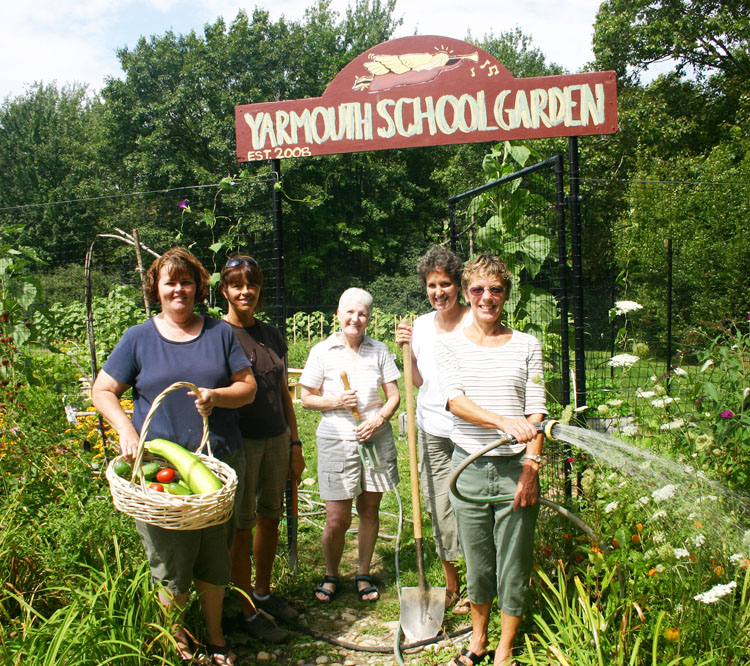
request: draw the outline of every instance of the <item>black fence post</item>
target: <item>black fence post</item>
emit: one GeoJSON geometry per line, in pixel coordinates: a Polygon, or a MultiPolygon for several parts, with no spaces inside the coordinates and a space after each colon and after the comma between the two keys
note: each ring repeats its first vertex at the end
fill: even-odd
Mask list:
{"type": "Polygon", "coordinates": [[[584,331],[585,324],[584,319],[582,251],[580,213],[579,174],[578,148],[577,137],[569,137],[569,163],[570,167],[569,180],[570,191],[569,202],[571,225],[571,243],[573,274],[573,304],[575,340],[576,407],[586,406],[586,375],[585,364],[584,331]]]}
{"type": "Polygon", "coordinates": [[[277,186],[281,181],[281,164],[280,159],[272,159],[271,164],[273,185],[272,190],[274,234],[274,255],[276,279],[275,284],[275,298],[278,305],[276,325],[286,339],[286,311],[285,304],[284,271],[283,233],[282,202],[281,191],[277,186]]]}
{"type": "Polygon", "coordinates": [[[666,295],[667,305],[667,320],[666,343],[666,357],[667,393],[669,393],[672,365],[672,322],[673,288],[673,259],[672,238],[667,238],[665,242],[667,253],[667,291],[666,295]]]}

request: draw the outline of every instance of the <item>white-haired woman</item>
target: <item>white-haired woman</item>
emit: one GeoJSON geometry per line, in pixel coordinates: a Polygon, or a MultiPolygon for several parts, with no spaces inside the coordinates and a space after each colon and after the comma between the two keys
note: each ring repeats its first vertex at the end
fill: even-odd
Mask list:
{"type": "Polygon", "coordinates": [[[379,508],[383,492],[394,489],[398,485],[397,454],[389,421],[398,407],[400,399],[397,384],[400,374],[386,345],[367,336],[365,332],[371,316],[372,296],[362,289],[349,288],[340,296],[337,314],[341,329],[312,348],[300,380],[303,408],[320,411],[322,415],[317,431],[319,488],[321,497],[326,502],[326,518],[322,541],[326,565],[325,577],[315,590],[315,598],[322,603],[332,602],[339,584],[339,566],[352,516],[352,504],[355,497],[359,520],[358,537],[358,570],[353,581],[360,601],[376,602],[380,594],[369,573],[379,527],[379,508]],[[348,375],[349,388],[345,388],[342,372],[348,375]],[[363,447],[370,453],[363,454],[363,447]]]}

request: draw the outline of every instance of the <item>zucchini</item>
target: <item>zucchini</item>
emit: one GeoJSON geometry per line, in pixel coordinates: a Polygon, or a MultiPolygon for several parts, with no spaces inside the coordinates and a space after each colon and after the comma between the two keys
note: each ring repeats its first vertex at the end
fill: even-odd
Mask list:
{"type": "Polygon", "coordinates": [[[146,450],[169,461],[177,470],[182,478],[189,486],[193,493],[202,494],[217,491],[223,487],[222,481],[194,454],[178,444],[164,439],[154,439],[145,443],[146,450]]]}
{"type": "Polygon", "coordinates": [[[188,488],[181,484],[176,482],[173,482],[168,484],[164,484],[164,488],[168,493],[178,495],[193,495],[192,491],[188,488]]]}

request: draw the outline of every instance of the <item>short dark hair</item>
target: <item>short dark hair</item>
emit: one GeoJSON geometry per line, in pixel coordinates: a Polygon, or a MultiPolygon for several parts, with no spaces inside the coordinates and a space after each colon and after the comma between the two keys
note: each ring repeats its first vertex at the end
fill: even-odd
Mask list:
{"type": "Polygon", "coordinates": [[[479,277],[483,277],[493,279],[499,279],[505,288],[506,298],[510,293],[512,285],[513,276],[506,264],[502,259],[489,253],[483,253],[478,255],[467,263],[464,267],[462,278],[462,289],[466,291],[470,282],[479,277]]]}
{"type": "Polygon", "coordinates": [[[224,266],[221,271],[219,284],[218,285],[220,293],[225,294],[225,289],[229,283],[242,280],[249,285],[259,285],[260,291],[257,304],[255,308],[256,312],[262,311],[263,307],[264,283],[263,275],[257,260],[248,255],[238,254],[234,254],[226,258],[228,264],[231,259],[242,259],[246,260],[230,267],[224,266]]]}
{"type": "Polygon", "coordinates": [[[430,273],[441,270],[445,272],[456,286],[460,286],[463,267],[463,262],[454,252],[442,246],[436,245],[428,250],[421,258],[418,263],[417,270],[420,283],[425,289],[427,277],[430,273]]]}
{"type": "Polygon", "coordinates": [[[144,289],[147,299],[154,304],[159,304],[158,284],[162,268],[168,267],[170,277],[187,275],[192,277],[196,286],[196,302],[203,302],[207,298],[210,279],[210,275],[200,262],[190,251],[183,247],[176,246],[169,249],[153,261],[147,272],[144,289]]]}

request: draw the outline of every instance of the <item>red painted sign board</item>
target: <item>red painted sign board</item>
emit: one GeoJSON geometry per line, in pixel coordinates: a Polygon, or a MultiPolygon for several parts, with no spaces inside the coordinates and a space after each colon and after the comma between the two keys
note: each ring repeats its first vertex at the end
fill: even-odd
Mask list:
{"type": "Polygon", "coordinates": [[[618,130],[616,77],[613,71],[517,79],[494,57],[467,42],[439,36],[413,36],[383,42],[352,60],[333,80],[320,98],[246,104],[235,107],[237,157],[239,162],[412,147],[535,138],[590,135],[614,133],[618,130]]]}

